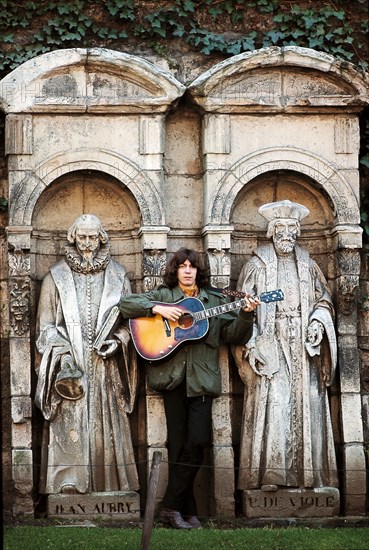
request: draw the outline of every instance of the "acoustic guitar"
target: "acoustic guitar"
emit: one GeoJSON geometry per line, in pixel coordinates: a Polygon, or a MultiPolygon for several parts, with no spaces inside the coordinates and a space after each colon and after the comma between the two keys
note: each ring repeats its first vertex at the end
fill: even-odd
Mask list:
{"type": "MultiPolygon", "coordinates": [[[[185,344],[198,341],[206,337],[209,327],[209,318],[241,308],[247,305],[243,297],[232,302],[206,309],[201,301],[197,298],[188,297],[171,304],[153,301],[154,305],[179,308],[184,312],[176,322],[170,321],[157,314],[151,317],[139,317],[128,320],[132,339],[138,354],[144,359],[151,362],[160,362],[179,349],[179,347],[185,344]]],[[[284,295],[281,289],[262,293],[258,298],[265,303],[284,300],[284,295]]]]}

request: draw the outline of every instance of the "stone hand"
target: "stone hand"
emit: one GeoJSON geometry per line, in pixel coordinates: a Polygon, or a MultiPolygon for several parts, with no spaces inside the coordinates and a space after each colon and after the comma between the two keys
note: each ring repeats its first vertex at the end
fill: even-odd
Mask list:
{"type": "Polygon", "coordinates": [[[320,344],[322,340],[324,332],[324,327],[319,321],[315,320],[311,322],[312,323],[308,326],[307,335],[307,339],[308,343],[312,346],[316,346],[320,344]]]}
{"type": "Polygon", "coordinates": [[[305,343],[306,349],[311,357],[318,355],[320,355],[320,344],[322,340],[324,333],[324,327],[318,320],[313,320],[308,327],[307,332],[307,339],[305,343]]]}
{"type": "Polygon", "coordinates": [[[118,342],[117,344],[116,340],[110,339],[112,340],[107,340],[102,344],[101,349],[96,351],[96,353],[102,357],[104,359],[105,359],[113,355],[116,351],[118,347],[118,342]]]}
{"type": "Polygon", "coordinates": [[[263,357],[259,352],[256,347],[246,348],[245,357],[248,361],[252,369],[257,375],[262,376],[263,374],[260,370],[259,364],[262,368],[265,364],[265,361],[263,357]]]}

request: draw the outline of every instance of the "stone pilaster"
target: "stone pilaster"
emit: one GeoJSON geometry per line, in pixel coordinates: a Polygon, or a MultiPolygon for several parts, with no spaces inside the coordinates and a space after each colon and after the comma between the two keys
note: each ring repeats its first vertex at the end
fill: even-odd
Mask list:
{"type": "Polygon", "coordinates": [[[359,282],[360,266],[360,256],[358,250],[340,249],[336,252],[337,268],[337,306],[338,357],[340,381],[341,401],[343,480],[342,492],[344,507],[344,514],[349,515],[365,515],[366,472],[363,433],[363,421],[360,388],[360,369],[357,328],[357,291],[359,282]]]}
{"type": "Polygon", "coordinates": [[[12,425],[11,430],[12,452],[12,472],[14,487],[14,496],[13,513],[18,514],[33,514],[33,470],[32,447],[31,367],[30,344],[30,303],[31,299],[30,256],[30,227],[8,227],[7,231],[8,235],[9,295],[9,336],[11,375],[10,381],[12,425]]]}

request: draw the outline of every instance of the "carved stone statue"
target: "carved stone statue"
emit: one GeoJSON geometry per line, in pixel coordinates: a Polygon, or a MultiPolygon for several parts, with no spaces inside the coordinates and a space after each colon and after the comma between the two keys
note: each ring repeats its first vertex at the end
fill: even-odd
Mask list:
{"type": "Polygon", "coordinates": [[[94,341],[110,310],[119,300],[122,294],[130,293],[130,283],[123,267],[110,257],[108,236],[97,217],[85,214],[79,217],[68,230],[65,258],[51,268],[42,283],[37,320],[37,343],[38,356],[36,362],[38,381],[35,400],[45,419],[40,486],[40,493],[84,493],[114,491],[134,491],[138,489],[138,481],[128,416],[134,405],[137,377],[136,355],[131,350],[129,332],[122,326],[117,327],[111,340],[106,340],[98,351],[93,347],[94,341]]]}
{"type": "Polygon", "coordinates": [[[242,269],[238,283],[238,290],[257,294],[279,288],[284,291],[284,301],[261,304],[256,313],[253,336],[244,348],[238,347],[233,350],[239,372],[245,387],[240,456],[239,489],[260,489],[266,491],[276,491],[279,487],[300,488],[338,487],[338,480],[327,388],[332,383],[335,373],[337,350],[333,319],[334,313],[331,299],[323,274],[306,249],[295,243],[300,233],[300,220],[309,214],[309,210],[301,205],[286,200],[264,205],[258,211],[269,221],[267,234],[274,242],[258,247],[250,260],[242,269]]]}

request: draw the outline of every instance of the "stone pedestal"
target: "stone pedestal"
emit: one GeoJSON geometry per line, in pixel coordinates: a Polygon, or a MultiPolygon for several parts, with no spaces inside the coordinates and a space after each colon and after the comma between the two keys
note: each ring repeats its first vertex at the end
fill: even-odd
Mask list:
{"type": "Polygon", "coordinates": [[[338,489],[329,487],[309,489],[280,489],[274,492],[267,492],[259,490],[251,490],[243,491],[243,507],[246,517],[251,518],[264,518],[309,517],[331,517],[339,514],[340,508],[340,494],[338,489]]]}
{"type": "Polygon", "coordinates": [[[48,517],[60,518],[89,519],[94,519],[98,518],[105,519],[131,520],[140,518],[140,501],[138,493],[126,491],[128,492],[104,492],[85,494],[54,494],[48,496],[47,509],[47,513],[48,517]]]}

